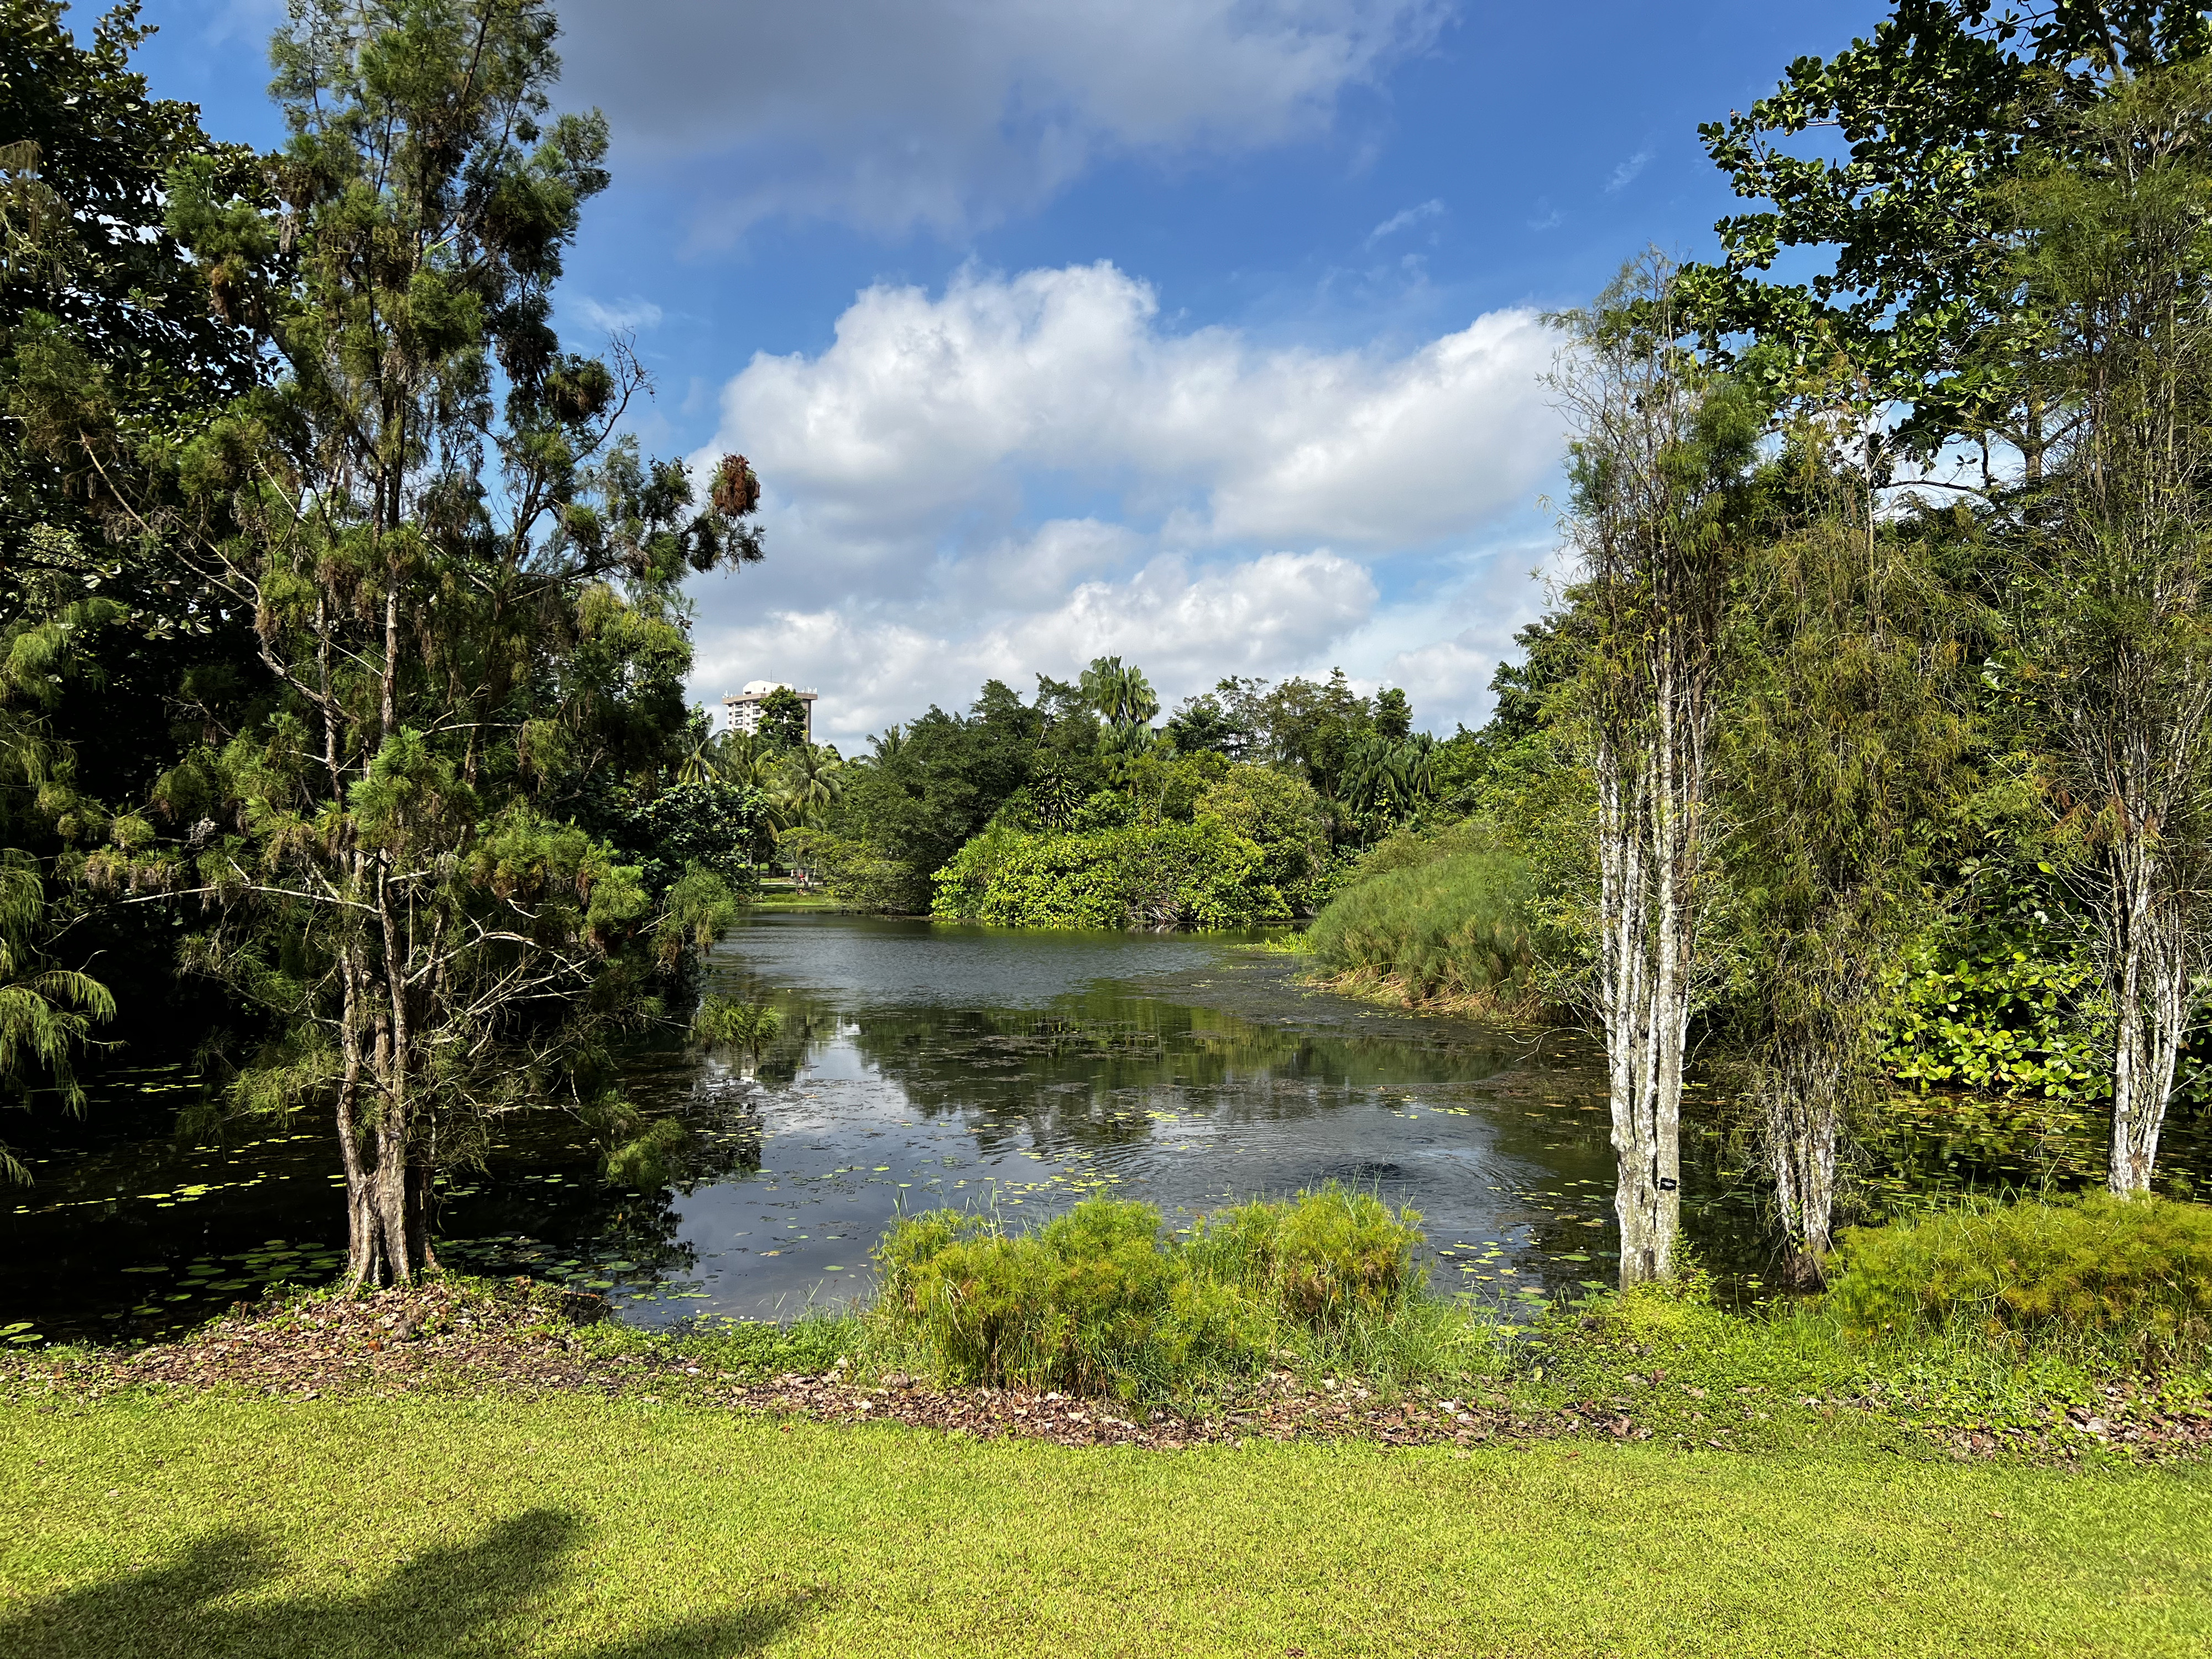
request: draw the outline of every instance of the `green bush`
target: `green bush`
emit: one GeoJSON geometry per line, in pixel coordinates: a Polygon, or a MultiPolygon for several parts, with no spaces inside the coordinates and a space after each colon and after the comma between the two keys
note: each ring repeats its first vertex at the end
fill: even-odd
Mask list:
{"type": "Polygon", "coordinates": [[[1844,1232],[1827,1303],[1846,1324],[1864,1329],[1967,1322],[2020,1344],[2062,1346],[2081,1344],[2118,1348],[2143,1361],[2195,1361],[2212,1348],[2212,1208],[2145,1195],[2128,1199],[2093,1193],[2066,1202],[1973,1205],[1927,1220],[1844,1232]]]}
{"type": "Polygon", "coordinates": [[[1256,765],[1237,765],[1197,796],[1193,812],[1197,821],[1212,820],[1261,849],[1261,880],[1278,890],[1294,906],[1308,902],[1312,881],[1328,858],[1328,817],[1321,799],[1307,781],[1288,772],[1256,765]]]}
{"type": "Polygon", "coordinates": [[[999,926],[1080,928],[1240,927],[1287,921],[1290,910],[1279,890],[1261,878],[1261,849],[1213,818],[1193,823],[1159,822],[1060,834],[1022,832],[1000,822],[974,839],[937,875],[933,913],[945,920],[976,921],[999,926]]]}
{"type": "Polygon", "coordinates": [[[921,1346],[947,1382],[1061,1387],[1075,1392],[1158,1395],[1255,1371],[1285,1346],[1387,1320],[1407,1307],[1418,1289],[1416,1216],[1331,1185],[1288,1203],[1246,1205],[1201,1219],[1188,1245],[1161,1237],[1158,1212],[1146,1205],[1095,1198],[1035,1230],[1009,1235],[986,1218],[942,1210],[900,1221],[877,1250],[883,1283],[875,1314],[896,1340],[921,1346]]]}
{"type": "Polygon", "coordinates": [[[1311,949],[1323,964],[1339,972],[1364,974],[1395,981],[1413,999],[1485,998],[1508,1005],[1531,997],[1537,958],[1526,911],[1532,883],[1526,865],[1510,854],[1492,849],[1455,853],[1426,863],[1398,863],[1341,892],[1324,908],[1310,927],[1311,949]]]}
{"type": "Polygon", "coordinates": [[[1196,1272],[1233,1285],[1285,1317],[1314,1327],[1336,1328],[1362,1316],[1386,1315],[1401,1306],[1419,1280],[1413,1254],[1419,1240],[1418,1212],[1402,1210],[1395,1213],[1372,1194],[1352,1192],[1333,1182],[1287,1204],[1253,1202],[1204,1217],[1187,1252],[1196,1272]]]}
{"type": "Polygon", "coordinates": [[[856,910],[898,914],[912,913],[927,908],[927,886],[905,863],[884,854],[864,842],[818,829],[801,826],[785,830],[777,838],[778,849],[789,862],[809,869],[837,903],[856,910]]]}
{"type": "Polygon", "coordinates": [[[1062,1387],[1082,1393],[1132,1393],[1196,1369],[1246,1368],[1267,1352],[1266,1328],[1218,1287],[1198,1283],[1159,1242],[1159,1213],[1149,1206],[1103,1200],[1090,1200],[1036,1231],[1011,1237],[980,1217],[939,1211],[901,1221],[877,1253],[884,1279],[878,1309],[896,1334],[921,1341],[948,1382],[1062,1387]]]}
{"type": "Polygon", "coordinates": [[[2038,1094],[2055,1099],[2094,1100],[2110,1096],[2110,1078],[2084,1008],[2098,994],[2094,965],[2080,958],[2056,959],[2001,941],[1984,949],[1947,960],[1923,949],[1893,971],[1888,985],[1893,1006],[1884,1041],[1883,1064],[1899,1080],[2010,1094],[2038,1094]]]}

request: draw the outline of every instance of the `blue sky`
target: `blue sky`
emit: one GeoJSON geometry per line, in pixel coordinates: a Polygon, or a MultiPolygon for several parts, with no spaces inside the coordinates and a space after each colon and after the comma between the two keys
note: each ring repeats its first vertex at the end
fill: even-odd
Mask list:
{"type": "MultiPolygon", "coordinates": [[[[614,187],[589,209],[561,301],[562,327],[580,347],[628,328],[658,387],[638,431],[661,454],[748,453],[767,485],[768,563],[696,582],[698,698],[766,678],[820,688],[817,729],[846,746],[934,702],[963,707],[988,675],[1024,688],[1108,651],[1143,665],[1170,702],[1223,675],[1348,671],[1362,685],[1402,684],[1425,727],[1480,721],[1492,668],[1543,601],[1560,433],[1540,379],[1554,349],[1540,313],[1583,301],[1645,245],[1698,257],[1733,199],[1699,149],[1694,127],[1761,95],[1795,56],[1833,52],[1887,10],[1875,3],[1532,4],[1389,0],[577,0],[563,6],[564,106],[600,106],[614,125],[614,187]]],[[[275,144],[264,45],[282,4],[149,0],[159,34],[140,58],[157,94],[195,100],[218,137],[275,144]]]]}

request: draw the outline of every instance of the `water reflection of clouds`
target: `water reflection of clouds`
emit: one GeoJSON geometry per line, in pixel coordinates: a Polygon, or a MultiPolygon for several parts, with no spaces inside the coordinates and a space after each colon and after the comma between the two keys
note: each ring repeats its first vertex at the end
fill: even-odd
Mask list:
{"type": "MultiPolygon", "coordinates": [[[[1529,1186],[1577,1179],[1593,1148],[1565,1099],[1588,1081],[1548,1069],[1540,1087],[1528,1082],[1530,1052],[1497,1033],[1370,1013],[1296,988],[1283,960],[1236,955],[1217,940],[1009,934],[821,916],[763,918],[737,931],[716,971],[744,994],[776,1004],[786,1035],[762,1065],[763,1170],[680,1198],[679,1236],[699,1261],[697,1309],[757,1314],[865,1289],[866,1250],[897,1212],[940,1206],[994,1209],[1009,1223],[1040,1219],[1092,1193],[1146,1200],[1181,1224],[1203,1209],[1341,1180],[1422,1209],[1438,1246],[1434,1271],[1453,1286],[1496,1280],[1498,1255],[1455,1261],[1455,1241],[1480,1241],[1542,1277],[1539,1223],[1547,1218],[1521,1196],[1529,1186]]],[[[635,1310],[648,1319],[687,1310],[679,1303],[635,1310]]]]}

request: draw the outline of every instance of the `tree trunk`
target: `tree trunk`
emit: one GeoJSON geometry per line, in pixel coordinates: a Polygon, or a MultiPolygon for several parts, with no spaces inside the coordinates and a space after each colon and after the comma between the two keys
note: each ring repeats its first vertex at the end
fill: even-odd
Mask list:
{"type": "Polygon", "coordinates": [[[2172,893],[2156,848],[2144,833],[2131,824],[2112,852],[2107,917],[2110,985],[2114,1001],[2113,1114],[2108,1171],[2109,1190],[2121,1194],[2148,1191],[2184,1036],[2187,1009],[2190,951],[2179,897],[2172,893]]]}
{"type": "Polygon", "coordinates": [[[1597,757],[1600,807],[1599,1013],[1607,1047],[1613,1145],[1617,1155],[1616,1212],[1620,1229],[1620,1282],[1623,1288],[1672,1277],[1680,1209],[1679,1114],[1688,1008],[1685,921],[1671,866],[1672,836],[1652,833],[1664,813],[1654,810],[1654,788],[1609,744],[1597,757]]]}
{"type": "Polygon", "coordinates": [[[338,1094],[337,1125],[347,1187],[349,1239],[348,1288],[411,1284],[434,1262],[428,1240],[428,1199],[432,1170],[418,1147],[414,1103],[408,1091],[407,1027],[388,998],[403,988],[387,980],[381,983],[356,952],[348,951],[341,960],[344,999],[342,1032],[345,1064],[338,1094]]]}
{"type": "Polygon", "coordinates": [[[1783,1270],[1785,1281],[1799,1288],[1815,1287],[1824,1280],[1824,1260],[1830,1249],[1836,1182],[1838,1116],[1833,1091],[1818,1079],[1782,1077],[1769,1079],[1764,1103],[1765,1152],[1774,1182],[1788,1247],[1783,1270]]]}

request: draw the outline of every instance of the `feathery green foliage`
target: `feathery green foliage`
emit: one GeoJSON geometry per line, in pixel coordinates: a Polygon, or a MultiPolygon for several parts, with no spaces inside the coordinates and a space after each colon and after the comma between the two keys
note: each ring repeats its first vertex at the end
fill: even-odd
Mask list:
{"type": "Polygon", "coordinates": [[[1332,1341],[1400,1317],[1418,1294],[1418,1216],[1331,1183],[1286,1203],[1251,1203],[1201,1218],[1187,1243],[1162,1237],[1159,1212],[1144,1204],[1093,1198],[1040,1227],[1011,1235],[985,1216],[936,1210],[896,1224],[877,1251],[884,1281],[875,1316],[893,1339],[917,1344],[946,1381],[1062,1387],[1080,1392],[1157,1396],[1252,1375],[1288,1346],[1332,1341]]]}
{"type": "Polygon", "coordinates": [[[2148,1364],[2201,1364],[2212,1353],[2212,1208],[2148,1195],[2119,1196],[2094,1192],[2070,1201],[1972,1205],[1922,1221],[1844,1232],[1828,1304],[1846,1322],[1863,1328],[1911,1324],[1936,1328],[1960,1319],[2031,1346],[2103,1348],[2148,1364]]]}
{"type": "MultiPolygon", "coordinates": [[[[15,848],[0,848],[0,1104],[21,1105],[34,1071],[48,1079],[68,1109],[82,1111],[85,1097],[71,1070],[73,1054],[88,1044],[93,1024],[113,1019],[116,1004],[106,988],[88,975],[50,966],[37,953],[46,908],[44,885],[35,860],[15,848]]],[[[0,1146],[0,1175],[18,1182],[28,1180],[27,1171],[4,1146],[0,1146]]]]}
{"type": "Polygon", "coordinates": [[[1385,868],[1340,892],[1323,908],[1309,930],[1310,947],[1323,965],[1339,973],[1370,975],[1394,982],[1415,1000],[1486,1000],[1502,1009],[1527,1010],[1536,999],[1537,954],[1528,909],[1533,887],[1527,863],[1508,852],[1484,849],[1455,851],[1425,857],[1419,843],[1385,843],[1379,849],[1385,868]],[[1400,856],[1421,858],[1416,864],[1395,865],[1400,856]]]}

